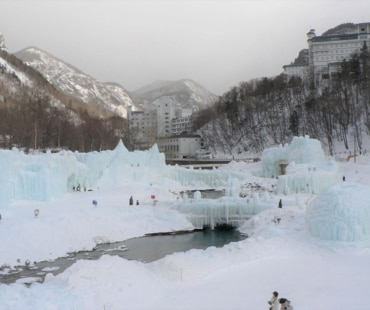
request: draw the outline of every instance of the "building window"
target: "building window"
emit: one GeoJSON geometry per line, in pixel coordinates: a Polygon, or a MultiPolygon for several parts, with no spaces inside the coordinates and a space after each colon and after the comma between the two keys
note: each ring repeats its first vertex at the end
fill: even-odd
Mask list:
{"type": "Polygon", "coordinates": [[[322,79],[329,79],[329,74],[322,74],[322,79]]]}

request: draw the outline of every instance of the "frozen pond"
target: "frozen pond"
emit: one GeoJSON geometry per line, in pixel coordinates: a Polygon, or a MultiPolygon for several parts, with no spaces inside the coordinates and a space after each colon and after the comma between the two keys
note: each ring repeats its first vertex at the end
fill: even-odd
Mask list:
{"type": "Polygon", "coordinates": [[[246,235],[241,235],[236,229],[216,229],[214,230],[206,229],[192,232],[169,233],[158,234],[137,238],[115,243],[105,244],[101,244],[91,251],[83,251],[75,253],[70,253],[68,257],[63,257],[50,261],[37,262],[28,266],[20,266],[16,269],[10,270],[6,268],[0,271],[0,283],[4,283],[8,284],[16,282],[18,283],[31,284],[35,282],[43,282],[46,274],[51,273],[55,275],[61,273],[79,259],[92,260],[97,260],[103,255],[117,255],[129,260],[139,260],[148,263],[159,259],[167,255],[177,252],[184,252],[193,249],[205,249],[212,246],[216,247],[220,247],[231,242],[236,242],[245,239],[246,235]]]}

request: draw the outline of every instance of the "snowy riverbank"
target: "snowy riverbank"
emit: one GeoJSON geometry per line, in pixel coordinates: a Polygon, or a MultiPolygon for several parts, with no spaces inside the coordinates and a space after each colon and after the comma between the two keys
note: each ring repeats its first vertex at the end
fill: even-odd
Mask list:
{"type": "MultiPolygon", "coordinates": [[[[282,209],[274,208],[263,211],[245,223],[239,230],[249,235],[248,239],[219,248],[212,248],[173,254],[155,262],[146,264],[117,257],[105,256],[96,261],[78,261],[59,276],[48,276],[43,284],[35,283],[28,288],[22,284],[0,285],[0,309],[58,310],[85,309],[119,310],[124,309],[150,310],[197,309],[268,309],[267,301],[271,296],[272,291],[277,290],[281,297],[289,298],[296,310],[327,309],[368,309],[367,293],[370,282],[369,278],[370,242],[348,242],[321,240],[312,236],[305,228],[305,213],[308,205],[316,196],[301,194],[298,205],[293,203],[285,204],[282,209]],[[280,216],[281,221],[278,226],[271,220],[280,216]]],[[[97,242],[122,240],[154,232],[180,230],[193,228],[185,216],[170,209],[177,197],[168,191],[180,191],[181,187],[174,184],[156,187],[157,206],[153,206],[150,196],[152,189],[134,182],[115,189],[102,189],[90,192],[71,192],[61,198],[46,202],[16,201],[6,210],[2,211],[3,218],[0,224],[1,252],[1,264],[16,265],[18,259],[22,262],[56,258],[72,251],[92,248],[97,242]],[[130,195],[141,202],[139,206],[127,206],[130,195]],[[37,219],[32,212],[35,208],[41,210],[37,219]],[[99,202],[96,207],[92,205],[92,200],[99,202]]],[[[370,164],[364,156],[356,161],[338,163],[340,175],[338,183],[342,182],[341,176],[346,175],[346,180],[368,186],[370,179],[370,164]]],[[[297,201],[295,195],[278,196],[274,199],[292,202],[297,201]]],[[[265,187],[271,186],[271,180],[267,179],[265,187]]],[[[253,177],[262,184],[265,179],[253,177]]]]}

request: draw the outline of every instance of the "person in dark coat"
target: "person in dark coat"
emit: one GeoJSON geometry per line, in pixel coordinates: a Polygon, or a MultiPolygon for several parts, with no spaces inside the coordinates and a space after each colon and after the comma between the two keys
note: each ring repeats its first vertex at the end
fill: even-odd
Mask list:
{"type": "Polygon", "coordinates": [[[137,199],[136,204],[137,205],[139,205],[139,201],[137,199]]]}
{"type": "Polygon", "coordinates": [[[293,306],[291,305],[291,301],[286,298],[281,298],[280,297],[279,302],[281,305],[280,310],[293,310],[293,306]]]}
{"type": "Polygon", "coordinates": [[[129,200],[129,205],[133,205],[133,197],[131,196],[129,200]]]}
{"type": "Polygon", "coordinates": [[[282,199],[280,199],[279,202],[278,208],[282,208],[282,199]]]}

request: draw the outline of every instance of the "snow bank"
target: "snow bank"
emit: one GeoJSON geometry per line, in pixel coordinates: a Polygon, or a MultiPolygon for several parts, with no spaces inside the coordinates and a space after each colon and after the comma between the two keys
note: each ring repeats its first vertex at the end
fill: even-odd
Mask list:
{"type": "MultiPolygon", "coordinates": [[[[249,235],[247,239],[218,248],[212,247],[205,250],[192,250],[167,256],[153,263],[145,264],[116,257],[105,256],[96,261],[79,261],[57,276],[47,276],[44,284],[35,283],[28,288],[20,282],[9,285],[0,284],[0,309],[44,310],[97,309],[183,310],[194,309],[266,309],[272,291],[277,290],[280,296],[290,298],[295,309],[368,309],[369,268],[370,250],[368,242],[333,242],[319,239],[328,235],[337,241],[341,236],[368,240],[370,219],[366,206],[370,205],[367,185],[370,181],[370,161],[359,157],[356,163],[344,162],[337,165],[347,180],[325,189],[306,210],[306,206],[316,195],[305,193],[275,196],[275,207],[261,212],[240,226],[240,230],[249,235]],[[283,208],[277,208],[276,201],[283,198],[283,208]]],[[[135,156],[146,155],[133,152],[131,157],[122,149],[120,154],[108,152],[100,158],[98,153],[79,157],[76,153],[49,154],[42,157],[46,162],[58,155],[71,161],[65,168],[73,168],[73,178],[68,179],[67,185],[85,174],[109,187],[89,192],[71,192],[58,199],[43,202],[26,200],[12,201],[9,209],[2,211],[3,218],[0,223],[1,257],[0,264],[23,264],[26,259],[33,261],[55,258],[69,251],[88,249],[100,242],[122,240],[152,232],[187,230],[193,228],[183,215],[169,208],[176,202],[176,197],[170,193],[168,185],[179,186],[176,181],[166,179],[168,173],[178,169],[178,179],[195,184],[197,176],[213,183],[212,171],[184,172],[178,167],[174,169],[161,168],[162,176],[153,174],[145,179],[139,174],[146,171],[146,164],[136,165],[135,156]],[[128,200],[131,195],[140,200],[140,206],[128,207],[128,200]],[[123,183],[126,175],[128,181],[122,186],[116,188],[111,179],[123,183]],[[128,178],[137,176],[145,181],[137,183],[128,178]],[[151,194],[158,198],[157,206],[152,205],[151,194]],[[34,207],[41,211],[37,219],[33,216],[34,207]],[[97,171],[87,171],[95,162],[97,171]],[[146,183],[156,176],[157,183],[146,183]],[[99,201],[96,207],[91,204],[92,200],[99,201]]],[[[0,177],[1,185],[12,185],[20,176],[9,172],[8,167],[15,167],[17,173],[43,176],[49,166],[22,162],[24,154],[9,151],[1,154],[0,166],[8,178],[0,177]],[[4,160],[8,154],[13,160],[4,160]]],[[[217,179],[230,185],[229,196],[224,199],[225,203],[247,201],[234,195],[238,182],[229,180],[234,172],[226,172],[217,179]]],[[[290,175],[295,170],[301,174],[320,173],[321,167],[310,164],[298,164],[287,169],[290,175]]],[[[271,179],[259,178],[263,188],[271,188],[271,179]]],[[[245,183],[257,180],[242,171],[237,172],[246,176],[245,183]]],[[[200,204],[204,201],[197,193],[193,201],[200,204]]],[[[5,191],[2,186],[1,200],[5,191]]],[[[11,194],[16,188],[9,187],[11,194]]],[[[63,174],[55,171],[54,176],[63,174]]],[[[187,188],[177,187],[182,191],[187,188]]]]}

